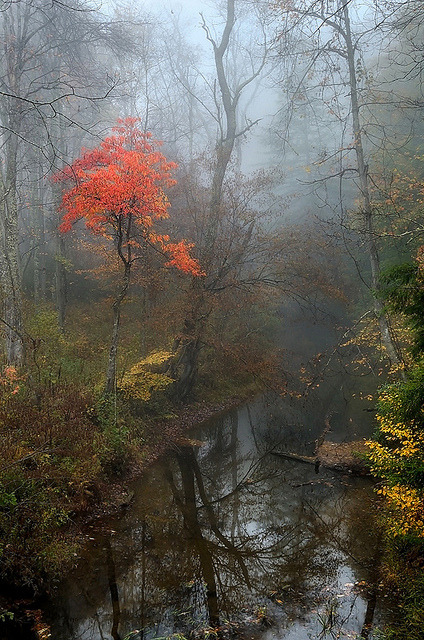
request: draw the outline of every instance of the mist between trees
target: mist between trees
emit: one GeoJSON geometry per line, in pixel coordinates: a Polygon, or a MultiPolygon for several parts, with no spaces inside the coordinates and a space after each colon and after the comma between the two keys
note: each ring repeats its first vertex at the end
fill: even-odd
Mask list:
{"type": "Polygon", "coordinates": [[[192,2],[161,7],[110,2],[103,6],[71,0],[3,0],[0,10],[0,196],[3,365],[3,388],[10,396],[21,389],[40,406],[61,384],[84,385],[104,399],[110,395],[147,403],[157,390],[178,403],[223,387],[231,380],[255,381],[278,390],[296,387],[300,364],[321,353],[311,365],[311,386],[345,342],[354,345],[342,355],[350,367],[366,349],[366,371],[396,370],[401,378],[409,365],[409,339],[383,298],[380,272],[385,266],[415,259],[422,240],[422,66],[423,6],[418,0],[390,1],[354,0],[278,1],[225,0],[197,9],[192,2]],[[296,318],[306,317],[306,334],[296,335],[296,318]]]}
{"type": "MultiPolygon", "coordinates": [[[[195,243],[194,254],[207,274],[197,293],[210,301],[197,300],[200,316],[210,316],[210,305],[229,285],[253,289],[275,288],[279,295],[309,296],[303,282],[312,276],[296,264],[296,243],[304,244],[305,232],[311,236],[307,253],[323,286],[330,268],[314,255],[320,245],[332,245],[351,281],[357,277],[346,255],[357,265],[359,279],[371,292],[377,290],[382,250],[401,217],[408,230],[400,229],[396,251],[401,252],[418,237],[421,222],[389,205],[396,173],[408,163],[413,172],[420,132],[420,5],[416,2],[347,2],[233,3],[208,7],[207,13],[196,13],[197,27],[193,23],[193,8],[176,7],[154,12],[143,6],[109,5],[103,9],[80,3],[4,2],[1,11],[3,49],[1,80],[2,163],[2,274],[4,309],[5,354],[8,364],[21,364],[33,347],[23,321],[23,299],[56,306],[60,328],[65,329],[67,308],[79,296],[88,300],[88,268],[99,268],[100,263],[80,242],[94,242],[99,253],[102,239],[89,240],[78,225],[68,239],[59,232],[62,194],[68,187],[50,178],[77,159],[83,147],[96,148],[119,118],[138,117],[140,131],[152,131],[155,139],[163,141],[166,158],[179,164],[175,177],[179,185],[170,193],[173,232],[195,243]],[[190,30],[183,24],[191,17],[190,30]]],[[[399,360],[389,323],[376,296],[373,304],[391,361],[399,360]]],[[[184,291],[192,287],[186,282],[177,284],[183,308],[184,291]]],[[[139,292],[148,304],[147,277],[139,292]]],[[[174,276],[162,273],[167,288],[174,276]]],[[[334,282],[341,295],[346,283],[334,282]]],[[[146,246],[144,261],[153,260],[146,246]]]]}

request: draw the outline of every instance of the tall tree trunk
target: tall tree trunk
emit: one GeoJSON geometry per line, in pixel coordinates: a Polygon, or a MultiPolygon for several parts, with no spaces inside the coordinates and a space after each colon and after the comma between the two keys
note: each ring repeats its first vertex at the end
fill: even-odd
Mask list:
{"type": "Polygon", "coordinates": [[[55,267],[55,280],[56,304],[58,323],[63,332],[66,318],[67,296],[67,274],[65,264],[66,257],[65,256],[66,247],[64,239],[57,230],[56,244],[55,267]]]}
{"type": "MultiPolygon", "coordinates": [[[[219,44],[215,41],[205,23],[203,25],[207,38],[213,46],[215,64],[225,117],[225,122],[222,126],[221,134],[216,145],[215,163],[212,177],[208,224],[206,232],[205,244],[212,246],[216,241],[216,233],[220,211],[222,204],[222,191],[225,176],[234,146],[237,134],[236,113],[240,92],[235,90],[233,97],[227,81],[224,63],[224,57],[229,45],[230,37],[235,21],[234,0],[227,0],[227,11],[226,22],[219,44]]],[[[179,351],[178,362],[181,372],[177,381],[176,390],[178,398],[183,401],[188,398],[194,385],[197,374],[197,368],[202,342],[202,336],[209,313],[207,298],[207,282],[196,277],[192,281],[190,307],[190,317],[186,319],[181,337],[179,341],[179,351]]]]}
{"type": "Polygon", "coordinates": [[[130,268],[131,266],[129,261],[125,261],[124,266],[124,271],[122,285],[118,295],[113,304],[113,328],[108,360],[105,389],[105,394],[111,394],[115,391],[116,385],[117,358],[119,339],[119,335],[121,312],[121,305],[128,292],[130,281],[130,268]]]}
{"type": "Polygon", "coordinates": [[[1,259],[2,275],[2,283],[4,299],[5,351],[8,364],[19,366],[23,363],[24,357],[23,327],[22,318],[22,300],[19,246],[18,215],[17,195],[16,191],[17,181],[17,163],[18,141],[14,126],[16,118],[11,115],[10,120],[11,131],[5,145],[6,170],[1,177],[0,194],[1,205],[0,205],[2,253],[1,259]]]}
{"type": "Polygon", "coordinates": [[[211,37],[208,30],[206,30],[208,38],[213,47],[214,53],[215,65],[225,118],[225,123],[222,128],[221,136],[217,142],[215,164],[212,182],[210,209],[212,218],[216,216],[221,205],[223,184],[228,165],[230,161],[237,135],[237,120],[236,113],[240,94],[240,90],[236,90],[233,95],[229,87],[225,71],[224,61],[224,57],[229,45],[230,36],[234,26],[235,20],[235,0],[227,0],[227,10],[226,23],[219,44],[211,37]]]}
{"type": "Polygon", "coordinates": [[[66,317],[67,297],[67,275],[65,263],[66,259],[66,246],[65,241],[59,230],[61,219],[59,212],[59,204],[61,200],[62,194],[60,183],[52,185],[52,198],[53,218],[56,222],[54,232],[55,257],[54,270],[54,299],[59,327],[64,330],[66,317]]]}
{"type": "Polygon", "coordinates": [[[23,363],[24,357],[23,327],[22,318],[22,303],[21,280],[18,249],[18,225],[16,199],[14,194],[8,194],[3,201],[3,205],[1,209],[2,225],[2,283],[4,299],[5,351],[7,363],[18,367],[23,363]]]}
{"type": "Polygon", "coordinates": [[[0,108],[0,116],[4,135],[2,148],[3,160],[0,176],[0,206],[2,255],[1,260],[4,303],[5,345],[6,358],[9,364],[20,366],[24,359],[23,323],[22,318],[22,301],[19,242],[17,188],[19,137],[23,126],[24,110],[22,103],[16,96],[20,96],[24,62],[24,52],[30,19],[29,5],[25,3],[14,3],[2,12],[1,34],[4,51],[4,61],[2,82],[7,94],[1,95],[0,108]]]}
{"type": "Polygon", "coordinates": [[[198,361],[203,342],[203,335],[213,307],[212,299],[222,288],[223,279],[235,265],[235,261],[230,265],[218,264],[216,258],[220,242],[219,233],[220,224],[225,213],[223,205],[223,191],[225,178],[234,150],[236,141],[256,123],[250,121],[241,131],[237,124],[237,112],[240,98],[245,88],[257,78],[264,66],[266,58],[266,48],[261,62],[255,70],[251,70],[251,74],[235,86],[230,87],[226,59],[230,45],[230,39],[235,23],[235,0],[226,0],[226,20],[220,39],[216,40],[204,19],[202,26],[212,46],[220,97],[216,93],[214,97],[217,107],[217,120],[219,124],[219,136],[216,145],[208,211],[203,234],[196,246],[203,246],[205,251],[211,258],[203,265],[207,273],[209,265],[211,275],[201,279],[197,278],[193,279],[190,291],[190,307],[182,334],[179,340],[180,362],[182,369],[177,387],[180,399],[184,400],[190,394],[196,378],[198,361]]]}
{"type": "Polygon", "coordinates": [[[379,255],[374,225],[373,208],[371,203],[368,166],[365,161],[361,126],[360,121],[360,109],[355,64],[355,48],[352,38],[348,2],[342,6],[345,29],[343,36],[345,40],[349,74],[349,85],[355,150],[359,180],[359,186],[362,198],[362,212],[364,224],[364,230],[371,270],[371,283],[374,293],[374,311],[379,323],[382,340],[391,362],[399,364],[401,359],[392,331],[389,318],[384,312],[383,302],[378,298],[380,269],[379,255]]]}
{"type": "MultiPolygon", "coordinates": [[[[53,219],[56,219],[55,236],[55,300],[58,322],[62,332],[64,329],[66,317],[68,281],[66,266],[66,244],[64,239],[59,230],[61,219],[59,212],[60,204],[62,197],[62,189],[61,184],[57,183],[52,186],[53,214],[53,219]]],[[[59,114],[50,134],[54,141],[54,146],[52,149],[57,156],[51,159],[57,166],[58,162],[62,164],[63,159],[67,157],[63,116],[59,114]]]]}
{"type": "Polygon", "coordinates": [[[34,300],[36,304],[46,299],[46,239],[45,228],[44,205],[43,170],[41,159],[39,156],[39,168],[37,184],[35,191],[35,198],[36,210],[35,215],[36,235],[35,240],[36,244],[34,250],[34,300]]]}
{"type": "Polygon", "coordinates": [[[119,339],[120,317],[120,313],[121,305],[119,299],[116,299],[113,305],[113,326],[111,342],[109,352],[107,371],[105,389],[105,394],[112,394],[115,390],[116,377],[117,357],[119,339]]]}

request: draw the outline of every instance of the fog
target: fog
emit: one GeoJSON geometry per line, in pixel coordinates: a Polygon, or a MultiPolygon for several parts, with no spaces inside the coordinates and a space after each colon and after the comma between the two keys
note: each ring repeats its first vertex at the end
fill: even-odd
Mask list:
{"type": "MultiPolygon", "coordinates": [[[[408,255],[404,240],[387,245],[384,238],[393,233],[393,208],[382,215],[382,204],[390,202],[394,166],[406,166],[419,152],[422,96],[417,81],[421,76],[419,2],[388,2],[378,7],[372,2],[351,1],[348,7],[335,1],[272,3],[243,0],[125,4],[109,2],[98,6],[76,0],[61,3],[21,0],[5,4],[0,15],[3,40],[8,43],[2,54],[0,105],[3,185],[3,288],[7,359],[22,359],[23,299],[55,305],[62,329],[74,301],[100,295],[102,287],[113,289],[113,279],[100,285],[96,277],[81,279],[82,271],[96,268],[95,251],[82,248],[90,235],[75,218],[72,234],[61,233],[64,186],[57,187],[59,173],[74,165],[83,148],[94,148],[109,134],[118,119],[135,118],[140,131],[149,131],[169,161],[176,162],[176,185],[169,195],[173,215],[164,228],[194,245],[193,253],[206,274],[203,303],[208,313],[224,304],[220,293],[236,289],[250,297],[256,290],[286,306],[297,300],[314,313],[318,307],[331,310],[340,299],[350,297],[354,305],[364,298],[371,307],[381,262],[391,255],[408,255]]],[[[176,295],[181,309],[186,309],[189,286],[185,282],[176,295]]],[[[411,238],[420,222],[407,222],[411,238]]],[[[161,286],[169,292],[176,286],[172,279],[161,286]]],[[[137,286],[146,291],[148,286],[141,276],[137,286]]],[[[345,315],[364,311],[353,306],[345,315]]],[[[179,331],[172,323],[166,333],[179,331]]]]}

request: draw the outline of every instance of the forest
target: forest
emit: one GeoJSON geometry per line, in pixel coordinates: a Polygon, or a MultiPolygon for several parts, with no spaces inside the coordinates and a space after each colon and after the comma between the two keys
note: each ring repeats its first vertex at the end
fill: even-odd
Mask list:
{"type": "MultiPolygon", "coordinates": [[[[378,558],[367,593],[365,621],[358,631],[335,629],[336,614],[326,605],[313,636],[293,633],[290,638],[412,640],[424,638],[424,315],[423,59],[424,5],[420,0],[185,0],[166,3],[76,0],[1,0],[0,17],[0,343],[0,638],[174,639],[247,637],[228,612],[224,620],[213,545],[227,551],[249,587],[242,543],[235,544],[235,521],[225,536],[206,496],[212,471],[201,481],[200,425],[259,397],[282,410],[281,426],[266,441],[273,455],[291,411],[299,417],[295,436],[311,440],[305,448],[284,445],[287,466],[311,461],[333,428],[339,442],[357,445],[371,491],[369,511],[377,513],[372,536],[378,558]],[[176,456],[167,477],[170,504],[180,507],[183,527],[195,535],[207,611],[201,624],[159,632],[145,622],[136,633],[123,628],[115,578],[108,581],[113,604],[113,631],[68,635],[54,630],[45,604],[84,555],[89,527],[132,508],[133,485],[155,462],[176,456]],[[389,595],[390,611],[374,616],[374,608],[389,595]],[[349,437],[348,422],[358,424],[359,436],[349,437]],[[336,409],[343,400],[350,414],[336,409]],[[199,509],[189,510],[189,495],[199,509]]],[[[256,629],[248,637],[264,638],[275,617],[264,613],[287,597],[275,587],[267,605],[256,605],[256,629]]],[[[211,428],[206,440],[213,448],[221,439],[211,428]]],[[[251,480],[234,481],[231,495],[251,480]]],[[[109,552],[108,577],[114,574],[109,552]]],[[[303,479],[295,487],[314,485],[303,479]]]]}

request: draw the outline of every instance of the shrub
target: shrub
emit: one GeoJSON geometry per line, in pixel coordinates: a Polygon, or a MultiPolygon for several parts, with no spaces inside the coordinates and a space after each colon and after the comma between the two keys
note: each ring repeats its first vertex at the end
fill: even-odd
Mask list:
{"type": "Polygon", "coordinates": [[[141,360],[130,369],[123,377],[118,386],[119,390],[128,400],[134,400],[145,404],[163,394],[174,381],[166,372],[169,363],[173,356],[170,352],[164,351],[155,351],[146,358],[141,360]]]}
{"type": "Polygon", "coordinates": [[[377,419],[378,425],[377,440],[368,442],[370,450],[369,459],[372,472],[382,479],[382,485],[378,490],[386,499],[387,530],[390,536],[402,536],[424,538],[424,411],[424,365],[422,361],[415,365],[407,380],[386,386],[381,390],[377,406],[377,419]]]}

